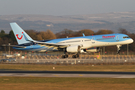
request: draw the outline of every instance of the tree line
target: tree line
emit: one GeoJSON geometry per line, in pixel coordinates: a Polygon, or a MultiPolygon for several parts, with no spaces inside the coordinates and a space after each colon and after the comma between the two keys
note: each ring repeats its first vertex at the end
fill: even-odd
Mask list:
{"type": "MultiPolygon", "coordinates": [[[[50,30],[44,31],[27,30],[25,30],[28,35],[35,40],[44,40],[53,39],[60,38],[73,37],[82,36],[82,34],[83,32],[85,36],[94,35],[109,34],[115,33],[111,30],[99,30],[96,32],[93,31],[89,29],[86,29],[75,31],[67,29],[64,29],[64,30],[55,34],[50,30]]],[[[3,30],[1,30],[0,33],[0,46],[1,46],[4,44],[8,44],[10,43],[12,45],[17,45],[17,42],[14,35],[12,29],[8,34],[3,30]]],[[[135,34],[133,33],[128,32],[126,29],[120,28],[119,31],[119,33],[127,34],[130,37],[134,40],[135,40],[135,34]]],[[[110,47],[105,47],[107,52],[115,51],[117,50],[116,46],[108,46],[110,47]]],[[[129,51],[130,51],[134,52],[135,50],[135,42],[129,45],[129,51]]],[[[126,45],[123,45],[121,48],[122,51],[126,51],[127,49],[126,45]]],[[[3,50],[4,50],[3,47],[0,49],[3,50]]]]}

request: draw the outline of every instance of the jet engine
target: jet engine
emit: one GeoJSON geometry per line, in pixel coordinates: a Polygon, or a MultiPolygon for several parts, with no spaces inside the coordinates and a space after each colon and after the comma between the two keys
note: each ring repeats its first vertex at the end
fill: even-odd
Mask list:
{"type": "Polygon", "coordinates": [[[73,45],[75,46],[70,46],[66,48],[66,51],[72,53],[76,53],[80,51],[81,46],[77,45],[73,45]]]}
{"type": "Polygon", "coordinates": [[[95,48],[90,48],[83,50],[86,52],[99,52],[100,50],[100,48],[98,47],[93,47],[95,48]]]}

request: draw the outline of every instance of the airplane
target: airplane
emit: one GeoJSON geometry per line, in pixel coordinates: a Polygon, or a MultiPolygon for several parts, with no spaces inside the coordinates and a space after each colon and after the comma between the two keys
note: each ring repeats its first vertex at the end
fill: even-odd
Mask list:
{"type": "Polygon", "coordinates": [[[58,50],[58,51],[62,50],[64,53],[63,58],[68,58],[68,54],[71,53],[73,53],[73,58],[78,58],[80,53],[95,52],[97,52],[99,49],[99,47],[107,46],[111,46],[116,45],[117,47],[117,52],[119,53],[121,45],[129,44],[133,43],[133,39],[131,39],[128,35],[122,34],[110,34],[98,35],[86,36],[83,34],[84,35],[80,37],[60,38],[61,39],[44,40],[40,41],[34,40],[15,22],[11,22],[10,25],[13,31],[15,36],[18,43],[18,45],[12,45],[14,49],[21,50],[32,51],[41,52],[45,52],[53,50],[58,50]]]}

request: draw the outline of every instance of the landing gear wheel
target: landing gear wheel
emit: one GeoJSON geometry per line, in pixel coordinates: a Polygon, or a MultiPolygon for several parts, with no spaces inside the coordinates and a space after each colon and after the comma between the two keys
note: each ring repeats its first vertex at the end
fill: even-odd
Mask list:
{"type": "Polygon", "coordinates": [[[68,55],[66,54],[61,56],[63,57],[61,58],[68,58],[68,55]]]}
{"type": "Polygon", "coordinates": [[[79,54],[76,54],[71,57],[73,58],[78,58],[79,56],[79,54]]]}
{"type": "Polygon", "coordinates": [[[68,55],[66,53],[65,58],[68,58],[68,55]]]}
{"type": "Polygon", "coordinates": [[[79,54],[76,54],[77,58],[79,57],[79,54]]]}

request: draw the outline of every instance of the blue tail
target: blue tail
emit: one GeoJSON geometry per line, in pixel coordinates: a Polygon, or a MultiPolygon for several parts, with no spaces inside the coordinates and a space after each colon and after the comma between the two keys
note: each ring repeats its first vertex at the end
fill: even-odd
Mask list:
{"type": "Polygon", "coordinates": [[[13,31],[15,36],[18,43],[19,44],[31,43],[29,42],[34,40],[20,27],[17,23],[13,22],[14,23],[10,23],[10,25],[13,31]],[[27,40],[26,38],[27,36],[27,40]],[[29,40],[31,41],[28,41],[29,40]]]}

